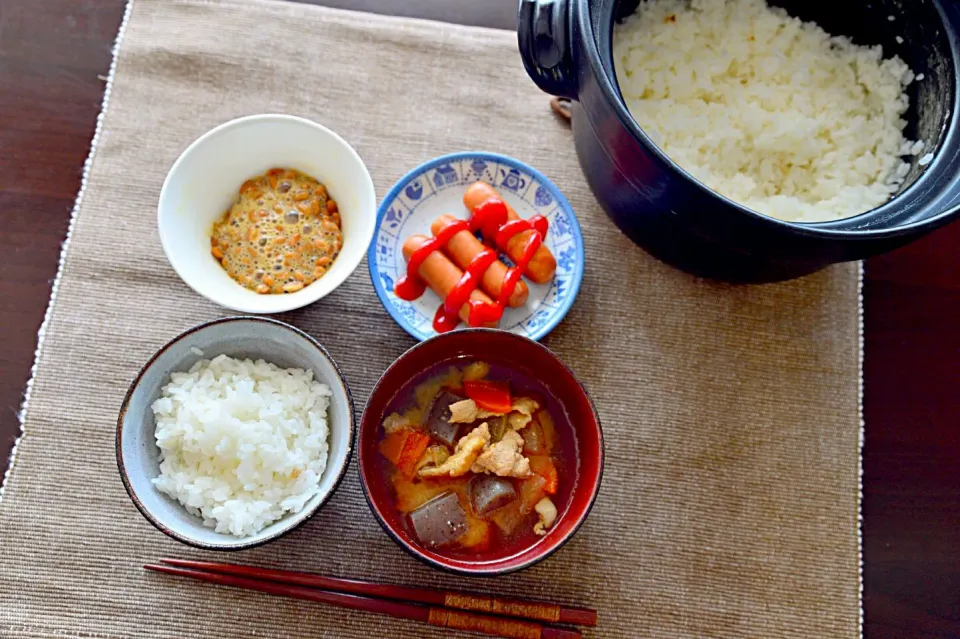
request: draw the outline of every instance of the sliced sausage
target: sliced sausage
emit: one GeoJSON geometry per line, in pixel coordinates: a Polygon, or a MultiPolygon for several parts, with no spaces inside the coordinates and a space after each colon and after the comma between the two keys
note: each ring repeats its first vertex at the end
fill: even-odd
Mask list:
{"type": "MultiPolygon", "coordinates": [[[[418,273],[422,280],[444,301],[447,296],[463,276],[463,271],[459,268],[441,251],[437,250],[432,252],[423,262],[418,273]]],[[[402,248],[404,257],[408,262],[413,252],[430,238],[422,235],[413,235],[406,240],[402,248]]],[[[482,291],[475,289],[471,294],[470,299],[493,304],[492,300],[482,291]]],[[[459,316],[464,323],[469,323],[469,305],[464,303],[459,312],[459,316]]],[[[482,325],[489,328],[495,328],[497,324],[493,322],[489,322],[482,325]]]]}
{"type": "MultiPolygon", "coordinates": [[[[546,283],[554,277],[557,265],[555,257],[545,244],[541,244],[530,261],[524,274],[536,283],[546,283]]],[[[463,203],[472,214],[481,204],[492,198],[502,199],[498,192],[487,183],[478,181],[467,188],[463,198],[463,203]]],[[[528,230],[516,235],[508,241],[505,252],[515,262],[519,260],[528,241],[534,231],[528,230]]],[[[508,203],[504,202],[506,206],[509,220],[520,219],[520,217],[508,203]]]]}
{"type": "MultiPolygon", "coordinates": [[[[467,230],[463,230],[453,236],[446,245],[445,251],[455,264],[462,269],[466,269],[475,257],[486,248],[474,235],[467,230]]],[[[508,268],[498,259],[489,266],[483,276],[481,284],[485,292],[493,298],[499,298],[508,268]]],[[[528,296],[528,288],[524,282],[518,281],[508,301],[508,306],[516,308],[523,306],[528,296]]],[[[436,237],[444,228],[460,220],[450,215],[442,215],[431,225],[431,231],[436,237]]]]}

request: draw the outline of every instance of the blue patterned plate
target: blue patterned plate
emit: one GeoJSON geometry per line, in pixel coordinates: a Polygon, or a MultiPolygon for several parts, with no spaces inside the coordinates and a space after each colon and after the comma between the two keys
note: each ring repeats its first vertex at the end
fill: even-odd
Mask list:
{"type": "Polygon", "coordinates": [[[498,154],[478,151],[453,154],[436,158],[416,168],[399,180],[386,196],[379,208],[374,240],[368,251],[368,262],[374,287],[385,308],[399,325],[419,341],[436,334],[432,326],[433,317],[442,300],[430,290],[413,302],[402,301],[393,294],[394,282],[407,272],[401,248],[405,239],[414,234],[430,235],[430,226],[438,216],[447,213],[466,220],[468,214],[461,200],[466,187],[479,180],[492,184],[523,219],[538,213],[549,219],[549,229],[545,242],[557,259],[558,269],[553,281],[540,285],[525,280],[531,292],[524,307],[507,309],[500,323],[500,328],[537,340],[551,331],[568,312],[579,290],[584,270],[584,250],[581,229],[571,206],[556,186],[536,170],[514,159],[498,154]]]}

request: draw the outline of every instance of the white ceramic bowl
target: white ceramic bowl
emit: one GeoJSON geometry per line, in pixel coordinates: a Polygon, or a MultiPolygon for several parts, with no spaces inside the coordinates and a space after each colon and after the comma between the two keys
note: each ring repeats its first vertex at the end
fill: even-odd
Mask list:
{"type": "Polygon", "coordinates": [[[288,115],[264,114],[239,118],[216,127],[199,138],[184,151],[171,168],[161,190],[158,207],[158,227],[162,245],[169,261],[182,280],[199,294],[227,308],[250,313],[277,313],[301,307],[321,299],[345,281],[361,262],[373,236],[377,207],[374,186],[366,166],[352,147],[334,132],[312,121],[288,115]],[[338,203],[342,221],[343,245],[341,252],[325,275],[296,293],[259,295],[234,281],[210,253],[210,239],[213,223],[227,210],[245,180],[262,174],[274,167],[297,169],[319,180],[338,203]]]}
{"type": "Polygon", "coordinates": [[[135,505],[147,520],[164,533],[186,544],[212,550],[236,550],[253,547],[280,537],[307,521],[331,496],[345,475],[350,460],[355,427],[354,407],[349,387],[336,363],[322,346],[305,333],[289,325],[269,318],[251,317],[231,317],[212,321],[192,328],[167,343],[145,364],[128,390],[118,417],[116,439],[117,462],[123,483],[135,505]],[[319,481],[319,492],[308,500],[301,511],[288,514],[254,535],[240,538],[217,532],[205,526],[200,518],[187,512],[177,501],[158,490],[151,481],[159,475],[160,453],[155,437],[156,423],[151,407],[174,372],[186,371],[202,357],[193,349],[200,349],[207,360],[222,354],[237,358],[263,359],[284,368],[295,367],[313,371],[315,379],[329,386],[333,394],[328,414],[330,434],[327,465],[319,481]]]}

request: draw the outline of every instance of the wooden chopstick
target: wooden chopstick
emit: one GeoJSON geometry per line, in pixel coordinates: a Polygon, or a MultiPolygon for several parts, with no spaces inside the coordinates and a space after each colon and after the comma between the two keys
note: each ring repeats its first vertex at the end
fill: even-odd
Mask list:
{"type": "Polygon", "coordinates": [[[535,622],[398,601],[324,590],[272,581],[165,565],[147,564],[144,568],[153,571],[192,578],[212,583],[329,604],[347,608],[378,613],[406,619],[421,621],[435,626],[458,630],[478,632],[510,639],[582,639],[579,631],[548,626],[535,622]]]}
{"type": "Polygon", "coordinates": [[[595,626],[597,622],[597,610],[570,607],[528,600],[504,598],[473,593],[437,590],[433,589],[366,582],[357,580],[328,577],[317,574],[268,569],[232,564],[172,559],[161,559],[162,564],[249,577],[283,583],[368,596],[410,601],[431,605],[538,621],[590,626],[595,626]]]}

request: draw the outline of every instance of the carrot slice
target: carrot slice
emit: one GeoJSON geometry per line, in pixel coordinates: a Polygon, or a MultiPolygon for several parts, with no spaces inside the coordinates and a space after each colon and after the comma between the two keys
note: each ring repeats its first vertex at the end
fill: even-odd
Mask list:
{"type": "Polygon", "coordinates": [[[416,472],[417,463],[426,450],[431,438],[428,434],[415,431],[411,431],[407,436],[404,442],[397,464],[398,469],[407,477],[412,477],[416,472]]]}
{"type": "Polygon", "coordinates": [[[382,440],[379,447],[381,454],[406,476],[411,477],[415,474],[417,463],[424,453],[430,441],[430,435],[408,428],[404,428],[389,434],[382,440]]]}
{"type": "Polygon", "coordinates": [[[548,494],[556,494],[558,487],[559,479],[557,470],[553,461],[550,457],[542,456],[533,456],[529,457],[531,470],[537,475],[543,478],[545,482],[542,489],[548,494]]]}
{"type": "Polygon", "coordinates": [[[500,414],[509,413],[512,407],[512,400],[508,382],[495,382],[484,380],[465,381],[462,386],[468,398],[474,400],[478,407],[500,414]]]}
{"type": "Polygon", "coordinates": [[[383,456],[395,466],[398,465],[407,435],[410,431],[406,429],[401,429],[387,435],[381,442],[379,446],[380,451],[383,456]]]}

